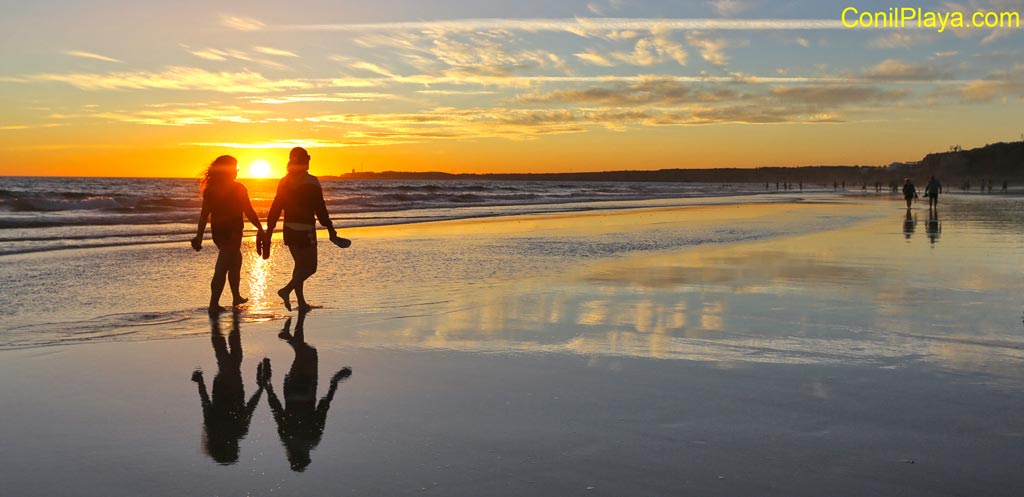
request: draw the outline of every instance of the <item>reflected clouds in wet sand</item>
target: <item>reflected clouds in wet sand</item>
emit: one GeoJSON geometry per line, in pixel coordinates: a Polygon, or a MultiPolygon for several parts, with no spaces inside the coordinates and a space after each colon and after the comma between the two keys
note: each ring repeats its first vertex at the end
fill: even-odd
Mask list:
{"type": "MultiPolygon", "coordinates": [[[[984,232],[969,240],[949,238],[943,251],[934,251],[942,226],[934,209],[927,222],[927,240],[893,238],[889,217],[882,216],[854,227],[795,237],[685,251],[665,251],[582,265],[557,279],[534,278],[478,290],[470,297],[425,305],[412,314],[407,309],[350,335],[357,343],[477,351],[572,352],[591,355],[622,355],[731,363],[864,364],[887,367],[897,364],[927,364],[964,373],[979,373],[1010,379],[1019,377],[1019,361],[1024,360],[1020,337],[1008,332],[1000,316],[1019,307],[1011,293],[1019,286],[1004,260],[988,256],[990,251],[1007,249],[1000,232],[984,232]]],[[[903,234],[913,234],[916,220],[913,210],[900,220],[909,224],[903,234]]],[[[962,208],[954,213],[962,216],[971,212],[962,208]]]]}
{"type": "Polygon", "coordinates": [[[270,380],[270,359],[263,359],[263,370],[267,373],[263,380],[269,404],[292,471],[303,472],[311,462],[311,451],[319,445],[326,425],[327,414],[339,383],[352,375],[352,370],[346,366],[332,375],[328,392],[317,403],[318,373],[318,354],[316,349],[305,341],[304,328],[307,312],[300,312],[294,332],[290,331],[292,319],[288,318],[279,337],[290,345],[294,353],[294,360],[283,382],[283,404],[277,395],[270,380]]]}

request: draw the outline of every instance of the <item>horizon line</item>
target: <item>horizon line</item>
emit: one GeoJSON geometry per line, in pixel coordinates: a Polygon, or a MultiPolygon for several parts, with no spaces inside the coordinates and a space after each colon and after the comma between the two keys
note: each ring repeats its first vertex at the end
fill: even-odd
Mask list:
{"type": "MultiPolygon", "coordinates": [[[[912,165],[921,161],[897,161],[886,165],[848,164],[825,164],[792,166],[776,165],[704,167],[695,167],[691,168],[675,167],[652,169],[611,169],[588,171],[524,172],[460,172],[456,173],[439,170],[419,171],[407,171],[391,170],[344,172],[339,174],[321,173],[316,177],[326,177],[341,178],[346,175],[359,174],[441,174],[455,176],[484,176],[507,175],[535,176],[544,175],[567,175],[621,173],[642,173],[672,171],[754,170],[761,169],[798,169],[821,168],[887,168],[894,164],[912,165]]],[[[90,178],[125,179],[200,179],[198,175],[194,176],[123,176],[89,175],[33,174],[0,174],[0,178],[90,178]]],[[[243,176],[238,176],[239,180],[269,180],[282,178],[277,176],[262,178],[243,176]]]]}

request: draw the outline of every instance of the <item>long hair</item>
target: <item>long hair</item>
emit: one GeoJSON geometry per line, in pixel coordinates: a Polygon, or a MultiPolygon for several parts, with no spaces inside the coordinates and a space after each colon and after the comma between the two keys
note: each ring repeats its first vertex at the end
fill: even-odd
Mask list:
{"type": "Polygon", "coordinates": [[[212,162],[203,175],[200,181],[200,190],[201,194],[205,193],[206,189],[212,185],[214,186],[233,181],[237,175],[237,159],[229,155],[223,155],[218,157],[212,162]]]}

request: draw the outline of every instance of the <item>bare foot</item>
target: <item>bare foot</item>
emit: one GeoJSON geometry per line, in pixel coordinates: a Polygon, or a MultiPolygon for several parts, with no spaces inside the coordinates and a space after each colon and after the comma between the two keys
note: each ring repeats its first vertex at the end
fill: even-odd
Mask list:
{"type": "Polygon", "coordinates": [[[302,312],[307,312],[313,309],[322,308],[322,306],[308,303],[309,302],[303,302],[298,305],[298,310],[302,312]]]}
{"type": "Polygon", "coordinates": [[[289,311],[293,310],[292,309],[291,304],[289,298],[291,293],[282,288],[277,293],[281,298],[283,300],[285,308],[289,311]]]}
{"type": "Polygon", "coordinates": [[[243,297],[237,297],[233,299],[232,307],[236,307],[242,305],[248,302],[248,299],[243,297]]]}
{"type": "Polygon", "coordinates": [[[279,338],[283,340],[291,340],[292,336],[291,335],[290,330],[292,319],[293,318],[289,316],[286,320],[282,331],[278,335],[279,338]]]}
{"type": "Polygon", "coordinates": [[[218,304],[212,304],[208,309],[209,314],[217,314],[226,311],[226,309],[218,304]]]}

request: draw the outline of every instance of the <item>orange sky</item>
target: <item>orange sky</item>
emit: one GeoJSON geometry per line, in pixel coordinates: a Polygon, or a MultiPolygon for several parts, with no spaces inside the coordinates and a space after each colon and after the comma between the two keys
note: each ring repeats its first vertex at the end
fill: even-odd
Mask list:
{"type": "Polygon", "coordinates": [[[618,2],[567,2],[540,8],[527,19],[498,3],[450,4],[425,17],[416,2],[392,11],[341,4],[282,11],[283,7],[254,6],[251,12],[210,11],[203,3],[181,10],[116,1],[56,13],[32,4],[15,6],[0,24],[0,40],[10,52],[0,67],[0,175],[56,175],[194,177],[218,154],[236,155],[244,176],[254,161],[265,160],[281,175],[289,147],[303,145],[311,151],[315,175],[353,171],[546,172],[674,168],[827,165],[878,165],[919,159],[929,152],[1021,139],[1024,67],[1019,62],[1019,29],[944,32],[842,29],[838,4],[806,1],[800,17],[777,6],[732,0],[689,3],[656,2],[633,6],[618,2]]]}

